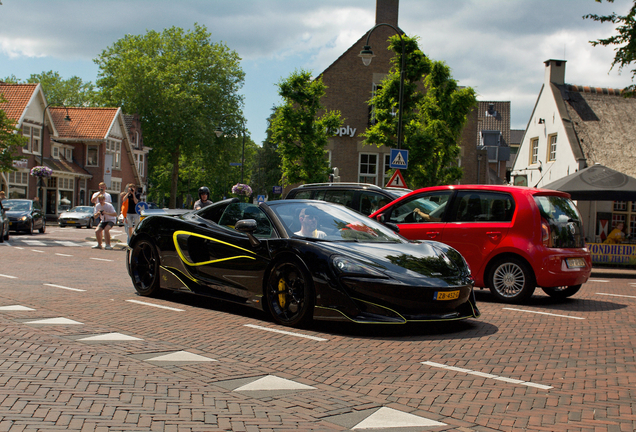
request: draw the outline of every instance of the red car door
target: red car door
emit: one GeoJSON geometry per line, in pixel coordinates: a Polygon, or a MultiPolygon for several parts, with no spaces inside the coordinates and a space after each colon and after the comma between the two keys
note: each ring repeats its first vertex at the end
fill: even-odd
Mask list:
{"type": "Polygon", "coordinates": [[[453,191],[435,191],[414,195],[401,201],[391,208],[386,221],[397,224],[400,229],[399,233],[406,238],[412,240],[430,240],[441,241],[445,225],[443,216],[451,195],[453,191]]]}

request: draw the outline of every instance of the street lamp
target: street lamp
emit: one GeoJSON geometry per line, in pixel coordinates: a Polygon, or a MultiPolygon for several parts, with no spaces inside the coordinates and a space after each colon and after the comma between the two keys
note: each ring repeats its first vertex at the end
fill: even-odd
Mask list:
{"type": "MultiPolygon", "coordinates": [[[[41,155],[40,160],[40,166],[44,166],[44,130],[46,126],[45,122],[46,120],[46,113],[48,108],[54,104],[50,103],[45,106],[43,111],[42,128],[40,139],[40,151],[41,155]]],[[[40,201],[41,205],[45,204],[44,203],[44,181],[42,177],[40,177],[40,196],[41,194],[40,201]]],[[[66,115],[64,121],[68,122],[72,121],[69,115],[68,109],[65,105],[61,105],[66,109],[66,115]]]]}
{"type": "Polygon", "coordinates": [[[401,149],[402,131],[402,118],[403,96],[405,61],[405,44],[400,31],[395,27],[386,23],[381,23],[376,25],[368,32],[365,46],[358,56],[361,58],[364,65],[368,67],[375,56],[369,44],[369,40],[371,35],[374,30],[381,26],[387,26],[393,29],[400,38],[402,51],[401,55],[400,76],[398,103],[398,116],[397,139],[397,148],[401,149]]]}
{"type": "MultiPolygon", "coordinates": [[[[244,184],[244,174],[245,152],[245,126],[243,118],[239,116],[233,115],[226,115],[221,118],[221,120],[227,117],[231,116],[239,118],[241,123],[242,141],[242,150],[241,171],[241,183],[244,184]]],[[[220,126],[215,129],[216,138],[220,138],[224,133],[220,126]]]]}

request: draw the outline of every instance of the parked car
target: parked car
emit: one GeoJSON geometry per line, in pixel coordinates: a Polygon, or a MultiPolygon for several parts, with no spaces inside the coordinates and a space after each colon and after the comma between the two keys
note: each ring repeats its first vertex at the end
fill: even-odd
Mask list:
{"type": "Polygon", "coordinates": [[[311,200],[279,200],[256,205],[233,198],[215,203],[202,209],[175,216],[155,215],[144,218],[135,230],[129,244],[127,264],[133,285],[140,295],[153,296],[160,288],[204,295],[253,307],[269,312],[278,324],[299,327],[312,319],[374,323],[397,324],[418,321],[438,321],[477,318],[480,314],[474,299],[473,284],[467,264],[457,251],[439,242],[410,242],[373,220],[341,205],[311,200]],[[305,226],[301,229],[301,214],[305,226]]]}
{"type": "Polygon", "coordinates": [[[315,183],[302,185],[289,191],[284,199],[313,199],[342,204],[368,216],[376,210],[382,207],[393,200],[409,193],[411,189],[393,188],[382,188],[375,185],[363,183],[315,183]]]}
{"type": "Polygon", "coordinates": [[[58,223],[59,227],[74,226],[78,228],[84,227],[91,228],[98,222],[98,218],[94,217],[94,206],[75,206],[69,210],[61,213],[58,218],[58,223]]]}
{"type": "Polygon", "coordinates": [[[2,202],[10,222],[10,230],[15,231],[25,231],[31,235],[37,228],[40,233],[44,233],[46,229],[45,216],[39,203],[29,199],[6,199],[2,202]]]}
{"type": "Polygon", "coordinates": [[[4,242],[5,240],[9,240],[10,223],[1,200],[0,203],[0,243],[4,242]]]}
{"type": "Polygon", "coordinates": [[[422,188],[402,197],[371,215],[375,219],[399,228],[399,233],[408,239],[440,240],[458,250],[469,263],[477,287],[488,288],[499,300],[509,303],[522,302],[530,298],[537,286],[552,297],[563,298],[573,296],[589,278],[591,271],[591,256],[585,245],[583,227],[580,214],[567,193],[524,187],[488,185],[458,185],[422,188]]]}

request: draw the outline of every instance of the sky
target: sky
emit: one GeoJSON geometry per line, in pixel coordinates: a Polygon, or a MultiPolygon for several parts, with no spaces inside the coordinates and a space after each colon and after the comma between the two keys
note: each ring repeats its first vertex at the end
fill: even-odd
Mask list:
{"type": "MultiPolygon", "coordinates": [[[[281,103],[276,85],[297,69],[309,70],[317,76],[375,25],[376,0],[59,0],[0,0],[0,79],[13,75],[22,80],[44,71],[56,71],[65,79],[78,75],[84,82],[97,81],[98,67],[93,61],[105,49],[127,34],[143,35],[149,30],[161,31],[174,26],[192,30],[195,22],[206,27],[213,42],[221,42],[238,53],[245,76],[244,85],[240,92],[244,97],[243,110],[251,137],[259,145],[265,138],[268,117],[274,106],[281,103]]],[[[615,34],[614,25],[581,18],[586,14],[626,14],[634,0],[616,0],[612,3],[589,0],[400,0],[398,25],[407,35],[419,37],[420,48],[430,59],[446,61],[459,85],[474,87],[479,101],[511,101],[511,129],[525,129],[544,78],[544,61],[550,59],[566,60],[566,83],[599,87],[622,88],[632,83],[630,70],[610,69],[614,56],[613,47],[594,47],[588,42],[615,34]]]]}

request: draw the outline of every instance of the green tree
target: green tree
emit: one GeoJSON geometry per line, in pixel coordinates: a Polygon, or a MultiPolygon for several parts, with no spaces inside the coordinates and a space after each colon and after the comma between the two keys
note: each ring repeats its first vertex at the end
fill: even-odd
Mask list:
{"type": "MultiPolygon", "coordinates": [[[[455,164],[460,152],[461,133],[466,121],[466,117],[477,103],[474,91],[471,87],[461,88],[452,78],[450,69],[444,62],[431,60],[424,55],[418,46],[417,39],[402,35],[404,43],[405,61],[402,120],[403,132],[403,141],[400,148],[409,149],[409,167],[404,173],[405,181],[413,188],[451,183],[462,178],[462,170],[455,164]]],[[[390,37],[389,49],[395,53],[389,75],[382,83],[382,87],[368,103],[373,106],[376,122],[364,134],[364,144],[369,145],[395,147],[395,137],[397,133],[397,114],[399,95],[400,68],[402,51],[402,43],[399,36],[390,37]]]]}
{"type": "Polygon", "coordinates": [[[267,120],[268,124],[266,132],[266,137],[261,146],[257,150],[256,159],[257,167],[253,172],[251,182],[252,188],[256,194],[264,194],[269,195],[271,200],[273,186],[280,185],[282,174],[281,166],[282,166],[281,156],[278,150],[278,144],[272,137],[273,132],[272,127],[272,123],[277,110],[274,106],[271,114],[267,120]]]}
{"type": "Polygon", "coordinates": [[[102,105],[121,106],[124,112],[137,113],[141,116],[145,143],[152,148],[151,159],[150,181],[153,187],[166,187],[165,169],[170,166],[169,187],[160,192],[169,194],[169,206],[175,208],[179,189],[179,174],[182,161],[208,169],[213,173],[227,171],[227,165],[210,164],[221,159],[226,150],[224,141],[215,139],[214,130],[221,118],[231,114],[223,128],[238,130],[242,117],[240,110],[243,98],[237,93],[243,84],[244,76],[237,53],[220,43],[213,43],[205,27],[196,24],[190,32],[174,26],[161,32],[149,31],[144,35],[127,35],[103,51],[95,61],[99,68],[97,84],[102,105]]]}
{"type": "Polygon", "coordinates": [[[74,76],[67,79],[63,79],[58,72],[49,71],[38,74],[33,74],[27,79],[27,83],[40,83],[47,98],[47,102],[55,106],[79,107],[84,106],[96,106],[96,93],[94,84],[91,82],[84,83],[81,78],[74,76]]]}
{"type": "Polygon", "coordinates": [[[18,148],[23,146],[26,140],[15,126],[16,122],[8,118],[4,109],[1,109],[1,105],[7,101],[0,93],[0,172],[14,171],[13,162],[21,157],[18,152],[18,148]]]}
{"type": "Polygon", "coordinates": [[[319,113],[325,109],[319,101],[325,93],[326,87],[320,78],[312,80],[310,71],[297,70],[287,78],[279,82],[279,95],[284,99],[284,103],[276,109],[276,113],[271,124],[272,132],[271,139],[278,144],[278,151],[281,157],[283,184],[327,181],[329,170],[325,148],[330,132],[341,126],[342,122],[339,111],[325,111],[319,118],[319,113]]]}
{"type": "MultiPolygon", "coordinates": [[[[621,16],[614,13],[609,15],[601,16],[594,14],[585,15],[583,18],[601,22],[610,22],[618,25],[616,29],[618,34],[610,37],[589,42],[594,46],[610,46],[615,45],[620,47],[615,49],[615,56],[611,66],[610,70],[618,65],[619,72],[623,69],[636,61],[636,0],[627,15],[621,16]]],[[[629,97],[633,96],[636,90],[636,83],[625,88],[625,97],[629,97]]],[[[636,77],[636,68],[631,70],[632,74],[632,82],[636,77]]],[[[611,4],[615,0],[605,0],[611,4]]],[[[603,0],[595,0],[600,3],[603,0]]]]}

